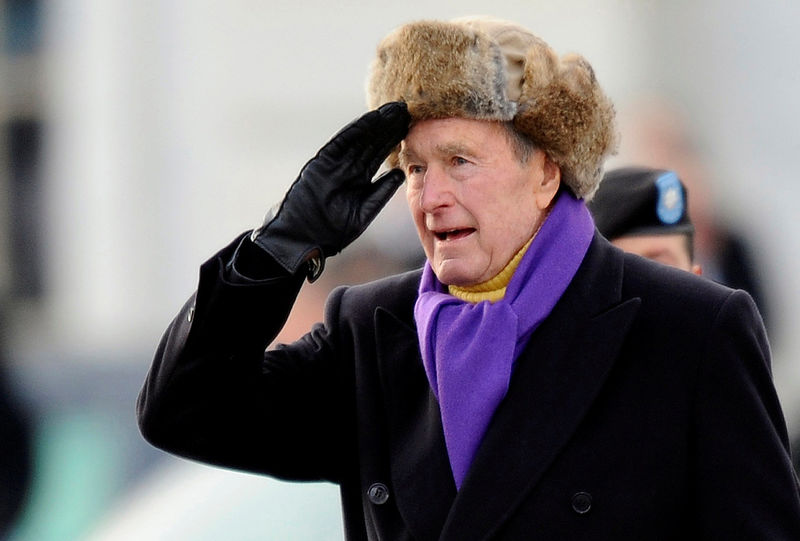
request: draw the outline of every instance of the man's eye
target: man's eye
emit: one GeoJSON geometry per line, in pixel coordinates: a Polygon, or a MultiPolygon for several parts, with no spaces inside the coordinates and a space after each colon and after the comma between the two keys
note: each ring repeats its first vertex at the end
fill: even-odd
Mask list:
{"type": "Polygon", "coordinates": [[[452,160],[453,164],[458,166],[463,165],[464,165],[470,162],[464,158],[459,156],[455,156],[452,160]]]}
{"type": "Polygon", "coordinates": [[[414,175],[421,174],[424,172],[424,168],[422,166],[416,165],[412,165],[408,167],[408,174],[410,175],[414,175]]]}

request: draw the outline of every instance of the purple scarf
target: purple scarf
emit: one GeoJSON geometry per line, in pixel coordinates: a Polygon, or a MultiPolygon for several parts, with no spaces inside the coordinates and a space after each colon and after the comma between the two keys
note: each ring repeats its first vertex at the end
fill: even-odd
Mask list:
{"type": "Polygon", "coordinates": [[[425,264],[414,312],[425,370],[433,392],[439,402],[446,445],[455,482],[459,489],[496,408],[507,392],[513,364],[535,329],[549,314],[571,281],[586,253],[594,232],[594,224],[584,203],[565,191],[560,196],[520,262],[508,285],[504,298],[494,303],[487,301],[471,304],[448,294],[445,286],[438,281],[429,264],[425,264]]]}

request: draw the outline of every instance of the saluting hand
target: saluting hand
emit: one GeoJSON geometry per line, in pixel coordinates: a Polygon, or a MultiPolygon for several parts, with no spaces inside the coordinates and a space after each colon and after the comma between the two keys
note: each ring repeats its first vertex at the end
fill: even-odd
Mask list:
{"type": "Polygon", "coordinates": [[[261,227],[253,231],[251,239],[285,269],[293,274],[303,265],[309,262],[308,276],[312,282],[322,272],[325,258],[335,255],[357,238],[373,220],[403,182],[404,174],[400,169],[393,169],[372,180],[381,164],[406,135],[408,131],[410,116],[404,103],[391,102],[365,114],[342,129],[305,165],[280,204],[268,213],[261,227]]]}

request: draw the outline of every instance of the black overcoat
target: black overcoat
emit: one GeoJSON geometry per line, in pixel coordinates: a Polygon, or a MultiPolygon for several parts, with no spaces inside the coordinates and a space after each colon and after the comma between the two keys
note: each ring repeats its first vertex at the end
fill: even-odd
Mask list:
{"type": "Polygon", "coordinates": [[[250,283],[233,283],[224,277],[236,242],[202,266],[198,290],[166,331],[138,400],[141,432],[156,446],[191,459],[296,480],[327,480],[340,484],[347,539],[418,540],[536,539],[541,540],[699,539],[800,540],[800,496],[789,456],[786,427],[771,378],[769,349],[761,319],[749,295],[617,250],[597,233],[579,270],[552,313],[534,333],[515,366],[508,392],[497,410],[460,491],[456,492],[445,448],[438,405],[428,386],[420,356],[413,314],[420,271],[333,291],[326,307],[325,322],[296,343],[263,352],[285,322],[303,277],[276,277],[250,283]]]}

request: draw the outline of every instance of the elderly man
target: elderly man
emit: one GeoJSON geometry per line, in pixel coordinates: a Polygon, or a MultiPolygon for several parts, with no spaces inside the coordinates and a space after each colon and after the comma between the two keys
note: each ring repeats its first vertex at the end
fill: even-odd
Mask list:
{"type": "Polygon", "coordinates": [[[644,167],[625,167],[609,171],[605,174],[598,190],[588,205],[599,232],[620,249],[678,268],[701,275],[703,269],[694,261],[694,227],[689,216],[686,190],[684,185],[675,172],[644,167]]]}
{"type": "Polygon", "coordinates": [[[543,41],[513,23],[479,18],[448,22],[422,21],[403,26],[382,40],[370,75],[369,98],[373,110],[343,129],[306,165],[282,202],[256,230],[234,241],[202,266],[198,289],[164,334],[138,402],[139,423],[145,437],[155,445],[188,458],[293,480],[328,480],[340,484],[347,539],[800,539],[800,498],[788,453],[786,428],[770,376],[769,351],[760,318],[748,295],[621,252],[597,234],[584,201],[596,191],[605,157],[614,150],[613,110],[587,61],[576,55],[558,57],[543,41]],[[329,298],[324,321],[297,342],[264,351],[284,323],[303,280],[318,277],[326,261],[362,233],[405,177],[410,210],[428,261],[423,269],[358,286],[338,288],[329,298]],[[371,180],[385,158],[393,169],[371,180]]]}

